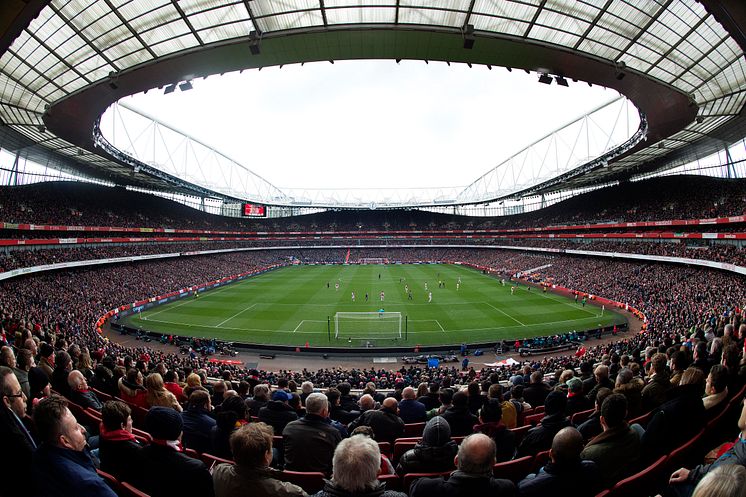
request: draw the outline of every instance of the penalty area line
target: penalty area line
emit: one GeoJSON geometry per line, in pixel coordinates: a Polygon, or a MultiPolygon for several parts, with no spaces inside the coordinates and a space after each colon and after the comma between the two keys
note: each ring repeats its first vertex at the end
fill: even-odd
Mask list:
{"type": "Polygon", "coordinates": [[[507,317],[518,323],[518,324],[522,326],[526,326],[526,325],[517,319],[513,317],[497,307],[488,302],[483,302],[487,305],[491,307],[507,317]]]}

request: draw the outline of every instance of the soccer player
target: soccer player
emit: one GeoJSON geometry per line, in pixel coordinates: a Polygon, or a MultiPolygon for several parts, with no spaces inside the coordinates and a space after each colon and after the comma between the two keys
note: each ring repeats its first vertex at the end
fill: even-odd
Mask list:
{"type": "Polygon", "coordinates": [[[380,301],[382,301],[382,303],[385,299],[385,295],[384,291],[381,291],[380,294],[380,301]]]}
{"type": "Polygon", "coordinates": [[[369,298],[369,295],[366,291],[365,296],[365,302],[368,302],[369,298]]]}
{"type": "Polygon", "coordinates": [[[429,304],[432,300],[432,292],[429,292],[428,295],[428,302],[429,304]]]}
{"type": "Polygon", "coordinates": [[[515,286],[511,286],[511,295],[514,295],[515,289],[516,287],[515,286]]]}
{"type": "Polygon", "coordinates": [[[457,292],[460,288],[460,284],[461,284],[460,280],[459,280],[456,285],[457,292]]]}
{"type": "Polygon", "coordinates": [[[425,282],[424,287],[425,291],[428,291],[428,284],[429,283],[425,282]]]}
{"type": "Polygon", "coordinates": [[[405,284],[405,293],[409,293],[409,290],[408,285],[405,284]]]}
{"type": "Polygon", "coordinates": [[[354,290],[352,293],[351,291],[351,298],[352,302],[355,302],[356,298],[354,290]]]}
{"type": "Polygon", "coordinates": [[[335,284],[335,291],[338,291],[340,286],[338,282],[336,283],[335,284]]]}
{"type": "Polygon", "coordinates": [[[413,300],[413,295],[411,291],[409,292],[408,293],[408,300],[413,300]]]}
{"type": "Polygon", "coordinates": [[[378,311],[379,318],[383,318],[384,313],[384,311],[385,313],[384,308],[380,308],[378,311]]]}

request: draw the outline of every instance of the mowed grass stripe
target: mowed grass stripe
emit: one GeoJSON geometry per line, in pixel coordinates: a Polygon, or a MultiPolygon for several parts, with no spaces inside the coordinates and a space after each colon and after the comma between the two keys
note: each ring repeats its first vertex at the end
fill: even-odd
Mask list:
{"type": "MultiPolygon", "coordinates": [[[[293,345],[348,346],[347,337],[329,342],[327,334],[327,316],[333,323],[335,312],[374,312],[381,308],[408,316],[408,344],[457,344],[463,342],[486,342],[558,333],[624,322],[624,317],[608,311],[599,317],[600,309],[590,305],[583,308],[569,299],[520,286],[514,295],[510,295],[510,283],[503,287],[498,280],[460,265],[419,265],[319,266],[292,266],[267,273],[217,289],[203,292],[199,298],[188,297],[144,312],[142,321],[136,316],[127,317],[124,322],[150,330],[187,336],[213,337],[231,341],[293,345]],[[424,283],[433,294],[433,303],[428,303],[424,283]],[[408,300],[405,284],[412,290],[413,300],[408,300]],[[445,288],[438,288],[438,279],[445,281],[445,288]],[[380,291],[385,291],[385,302],[380,302],[380,291]],[[455,288],[459,276],[462,281],[460,289],[455,288]],[[357,294],[355,303],[350,297],[353,291],[357,294]],[[367,303],[364,298],[366,291],[370,295],[367,303]]],[[[375,342],[377,346],[402,345],[402,341],[378,338],[375,342]]]]}

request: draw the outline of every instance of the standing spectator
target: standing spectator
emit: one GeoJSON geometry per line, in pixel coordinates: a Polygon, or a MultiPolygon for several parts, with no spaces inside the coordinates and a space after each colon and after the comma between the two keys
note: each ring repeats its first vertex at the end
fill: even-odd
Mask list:
{"type": "Polygon", "coordinates": [[[284,449],[285,468],[294,471],[319,471],[327,474],[331,473],[334,450],[342,438],[338,430],[331,425],[328,419],[329,410],[328,401],[325,395],[320,393],[313,393],[306,398],[306,415],[301,419],[288,423],[282,434],[284,449]]]}
{"type": "Polygon", "coordinates": [[[483,434],[474,434],[465,438],[459,447],[456,459],[457,469],[447,480],[443,478],[422,478],[414,481],[410,488],[409,497],[460,497],[489,496],[500,497],[517,495],[515,485],[508,480],[492,478],[492,468],[495,463],[495,446],[493,440],[483,434]]]}
{"type": "Polygon", "coordinates": [[[426,408],[424,404],[416,400],[416,391],[411,387],[406,387],[402,392],[402,400],[399,404],[399,415],[406,424],[426,421],[426,408]]]}
{"type": "Polygon", "coordinates": [[[404,422],[398,415],[398,404],[395,398],[389,397],[384,400],[381,410],[368,410],[349,424],[349,429],[353,430],[358,426],[370,426],[373,430],[376,436],[377,441],[384,441],[393,443],[394,440],[403,436],[404,430],[404,422]]]}
{"type": "Polygon", "coordinates": [[[451,430],[447,422],[441,416],[437,416],[428,421],[424,429],[422,438],[414,447],[403,454],[398,463],[396,471],[400,476],[409,473],[446,471],[454,468],[454,458],[458,450],[458,445],[451,440],[451,430]]]}
{"type": "Polygon", "coordinates": [[[34,423],[42,443],[33,455],[34,484],[35,490],[32,495],[43,497],[68,497],[72,495],[79,497],[116,497],[116,495],[98,475],[92,459],[86,445],[85,429],[79,425],[67,406],[67,400],[55,395],[41,401],[34,412],[34,423]]]}
{"type": "Polygon", "coordinates": [[[468,408],[468,396],[464,391],[460,391],[453,394],[452,402],[452,406],[446,409],[442,416],[449,424],[452,436],[465,436],[472,433],[474,425],[478,423],[478,418],[471,413],[468,408]]]}
{"type": "Polygon", "coordinates": [[[272,440],[273,432],[270,426],[263,423],[253,423],[243,426],[231,434],[230,441],[231,451],[236,464],[220,464],[213,469],[213,481],[216,497],[239,497],[247,495],[254,497],[303,497],[307,495],[305,491],[296,485],[278,480],[280,472],[269,467],[272,457],[272,440]]]}
{"type": "Polygon", "coordinates": [[[111,474],[120,481],[131,482],[140,481],[143,461],[140,453],[142,446],[135,438],[132,432],[132,424],[131,409],[125,403],[115,400],[105,402],[102,411],[102,420],[99,439],[99,455],[101,470],[111,474]]]}
{"type": "Polygon", "coordinates": [[[265,423],[271,426],[275,433],[282,433],[287,424],[298,419],[298,417],[294,409],[289,405],[289,401],[293,398],[292,394],[284,390],[276,390],[272,395],[272,400],[265,406],[260,408],[258,417],[260,421],[265,423]]]}
{"type": "Polygon", "coordinates": [[[562,497],[570,495],[577,497],[593,497],[598,491],[598,472],[594,461],[581,460],[580,455],[583,449],[583,438],[579,431],[572,427],[566,427],[559,431],[554,437],[549,455],[550,461],[535,474],[531,474],[518,483],[518,487],[521,497],[562,497]]]}

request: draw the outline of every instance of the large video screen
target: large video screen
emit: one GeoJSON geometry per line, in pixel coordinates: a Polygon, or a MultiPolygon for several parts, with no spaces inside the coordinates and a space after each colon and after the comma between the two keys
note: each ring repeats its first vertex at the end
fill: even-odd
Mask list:
{"type": "Polygon", "coordinates": [[[243,211],[243,216],[248,217],[266,217],[266,206],[248,203],[244,203],[242,213],[243,211]]]}

